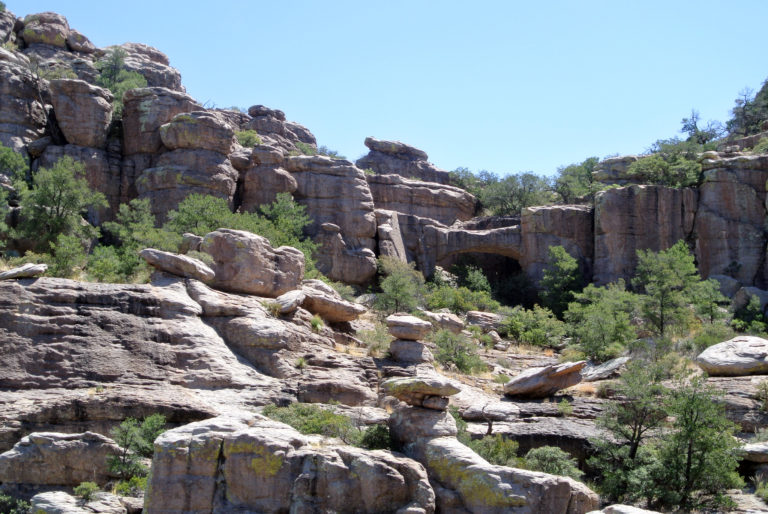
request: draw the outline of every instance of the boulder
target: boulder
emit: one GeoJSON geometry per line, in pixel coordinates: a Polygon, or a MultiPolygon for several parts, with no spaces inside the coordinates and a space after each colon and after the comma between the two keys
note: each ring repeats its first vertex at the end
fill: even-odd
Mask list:
{"type": "Polygon", "coordinates": [[[201,251],[210,255],[215,260],[211,267],[215,274],[215,278],[211,283],[214,287],[227,291],[255,294],[274,298],[299,287],[304,274],[304,256],[301,250],[285,246],[274,249],[266,238],[249,232],[227,229],[220,229],[206,235],[201,246],[201,251]]]}
{"type": "Polygon", "coordinates": [[[124,95],[123,128],[124,133],[123,144],[124,155],[144,153],[153,154],[161,150],[162,142],[159,129],[163,125],[169,122],[178,114],[198,111],[202,108],[192,97],[180,92],[161,87],[149,87],[128,90],[124,95]]]}
{"type": "Polygon", "coordinates": [[[449,313],[425,311],[420,312],[431,322],[435,329],[440,330],[445,329],[457,334],[464,330],[465,324],[456,314],[449,313]]]}
{"type": "Polygon", "coordinates": [[[412,460],[382,451],[371,451],[320,441],[318,437],[304,436],[288,426],[257,415],[252,418],[219,417],[167,431],[156,440],[151,476],[145,503],[145,512],[149,514],[172,511],[201,512],[226,512],[239,511],[262,512],[309,512],[412,513],[432,514],[434,510],[434,494],[423,467],[412,460]],[[227,494],[214,494],[225,488],[227,494]]]}
{"type": "Polygon", "coordinates": [[[399,314],[394,314],[386,317],[386,323],[390,334],[395,338],[409,340],[420,340],[426,338],[432,330],[432,324],[414,316],[399,314]]]}
{"type": "Polygon", "coordinates": [[[739,448],[739,453],[742,460],[761,464],[768,463],[768,442],[764,441],[763,442],[749,443],[744,445],[739,448]]]}
{"type": "Polygon", "coordinates": [[[594,181],[614,185],[626,185],[636,183],[642,183],[646,178],[629,173],[629,168],[633,163],[638,161],[640,157],[633,155],[620,156],[604,159],[597,164],[592,174],[594,181]]]}
{"type": "MultiPolygon", "coordinates": [[[[0,142],[17,152],[24,153],[26,144],[43,136],[47,120],[46,110],[39,97],[36,77],[25,64],[17,59],[9,60],[0,58],[0,142]]],[[[45,82],[42,87],[43,93],[48,90],[45,82]]]]}
{"type": "Polygon", "coordinates": [[[407,255],[404,243],[397,212],[380,209],[376,209],[375,212],[377,223],[378,251],[380,256],[384,256],[392,258],[402,262],[407,262],[407,255]]]}
{"type": "Polygon", "coordinates": [[[578,384],[582,379],[580,371],[585,367],[587,361],[580,361],[540,367],[531,368],[517,375],[504,385],[504,393],[509,396],[519,396],[531,398],[542,398],[550,396],[560,390],[578,384]]]}
{"type": "Polygon", "coordinates": [[[28,263],[18,267],[0,273],[0,280],[5,280],[27,278],[37,277],[45,273],[48,268],[48,264],[40,264],[28,263]]]}
{"type": "Polygon", "coordinates": [[[80,499],[69,494],[63,491],[50,491],[48,492],[40,493],[32,497],[30,511],[36,514],[91,514],[95,513],[104,514],[126,514],[127,510],[119,498],[111,493],[103,492],[94,493],[88,502],[84,502],[80,499]]]}
{"type": "Polygon", "coordinates": [[[66,79],[58,79],[50,81],[51,98],[57,122],[63,133],[68,143],[87,147],[100,148],[105,145],[107,133],[111,120],[113,95],[107,90],[92,85],[82,80],[66,79]]]}
{"type": "Polygon", "coordinates": [[[731,306],[733,312],[737,312],[747,306],[753,296],[757,297],[759,301],[760,310],[765,312],[765,309],[768,304],[768,291],[754,287],[749,286],[745,287],[740,287],[732,297],[731,306]]]}
{"type": "Polygon", "coordinates": [[[589,382],[613,378],[619,375],[620,370],[629,362],[630,358],[625,356],[612,359],[600,364],[589,364],[581,371],[582,381],[589,382]]]}
{"type": "Polygon", "coordinates": [[[480,326],[484,332],[488,332],[492,330],[497,330],[500,328],[500,324],[502,320],[501,316],[494,313],[479,311],[468,311],[466,314],[467,325],[471,325],[480,326]]]}
{"type": "Polygon", "coordinates": [[[214,272],[202,261],[183,255],[152,249],[145,249],[140,252],[140,256],[149,264],[158,269],[181,277],[192,278],[205,282],[213,280],[215,276],[214,272]]]}
{"type": "Polygon", "coordinates": [[[357,160],[356,165],[361,169],[369,169],[380,175],[396,174],[406,178],[415,178],[420,180],[442,184],[450,184],[450,174],[446,171],[440,169],[427,161],[428,157],[426,153],[414,147],[398,141],[391,141],[379,140],[368,136],[363,143],[370,149],[369,154],[357,160]]]}
{"type": "Polygon", "coordinates": [[[114,441],[104,436],[91,432],[75,434],[66,434],[50,432],[35,432],[25,437],[10,450],[0,455],[0,482],[5,483],[41,485],[75,486],[86,481],[91,481],[103,486],[111,477],[107,464],[107,458],[119,454],[120,448],[114,441]]]}
{"type": "Polygon", "coordinates": [[[284,112],[275,109],[271,109],[261,105],[249,107],[249,113],[252,117],[244,128],[255,130],[263,140],[280,147],[287,152],[297,150],[296,143],[302,143],[316,149],[316,139],[306,127],[294,122],[287,121],[284,112]]]}
{"type": "Polygon", "coordinates": [[[302,290],[306,296],[301,306],[313,314],[316,314],[328,322],[339,322],[352,321],[356,319],[367,310],[364,306],[344,300],[335,290],[323,282],[318,280],[305,280],[302,284],[302,290]]]}
{"type": "Polygon", "coordinates": [[[593,511],[587,514],[661,514],[657,511],[653,511],[640,508],[633,506],[621,504],[615,504],[603,508],[602,510],[597,511],[593,511]]]}
{"type": "Polygon", "coordinates": [[[754,336],[739,336],[732,339],[709,347],[696,357],[696,363],[711,376],[741,376],[757,374],[768,374],[768,340],[754,336]]]}
{"type": "Polygon", "coordinates": [[[43,44],[66,49],[70,30],[68,23],[65,17],[59,14],[51,12],[43,12],[43,13],[27,15],[24,19],[24,24],[23,29],[20,35],[26,45],[43,44]]]}
{"type": "Polygon", "coordinates": [[[366,284],[374,277],[377,271],[376,255],[371,249],[363,247],[359,248],[350,248],[344,240],[339,226],[331,223],[323,223],[320,228],[320,232],[314,239],[320,246],[316,253],[318,269],[330,279],[350,284],[366,284]]]}
{"type": "Polygon", "coordinates": [[[708,276],[711,279],[717,280],[720,288],[720,292],[725,296],[729,298],[733,298],[736,293],[738,292],[741,287],[741,285],[739,281],[729,276],[725,275],[720,275],[716,274],[708,276]]]}
{"type": "Polygon", "coordinates": [[[681,239],[687,240],[694,230],[694,219],[698,222],[696,190],[689,188],[675,188],[651,185],[634,185],[600,192],[595,197],[594,224],[594,271],[593,282],[602,285],[622,279],[628,282],[634,276],[637,263],[637,250],[643,249],[657,252],[669,248],[681,239]]]}
{"type": "Polygon", "coordinates": [[[70,28],[69,34],[66,40],[67,46],[73,51],[87,54],[91,54],[95,52],[96,48],[88,38],[78,31],[70,28]]]}
{"type": "Polygon", "coordinates": [[[434,357],[431,351],[421,342],[410,340],[397,339],[389,343],[389,354],[392,359],[398,362],[415,364],[434,361],[434,357]]]}
{"type": "Polygon", "coordinates": [[[279,314],[288,314],[297,310],[302,305],[307,295],[301,290],[292,290],[294,291],[289,291],[279,296],[275,299],[275,303],[279,306],[279,314]]]}
{"type": "Polygon", "coordinates": [[[201,149],[213,151],[226,155],[231,152],[234,142],[234,129],[219,113],[205,111],[195,111],[188,113],[178,114],[172,118],[170,122],[160,126],[159,131],[163,145],[172,150],[181,148],[190,149],[201,149]]]}
{"type": "Polygon", "coordinates": [[[287,171],[280,166],[282,159],[282,151],[278,148],[268,147],[264,145],[260,145],[254,148],[248,162],[243,171],[243,195],[241,208],[248,212],[256,212],[259,207],[274,202],[278,193],[294,193],[298,187],[296,179],[287,171]],[[275,153],[278,152],[279,158],[274,162],[270,162],[264,157],[275,153]]]}
{"type": "Polygon", "coordinates": [[[150,46],[138,43],[125,43],[119,46],[126,52],[124,63],[125,68],[129,71],[137,72],[145,78],[149,87],[161,87],[176,91],[184,92],[184,88],[181,83],[181,76],[177,69],[170,66],[167,56],[155,48],[150,46]]]}
{"type": "Polygon", "coordinates": [[[458,433],[455,420],[452,415],[444,410],[427,409],[400,404],[391,414],[389,421],[389,426],[392,438],[396,442],[403,445],[416,441],[436,437],[454,436],[458,433]]]}
{"type": "Polygon", "coordinates": [[[449,226],[458,220],[462,221],[470,219],[474,215],[476,200],[472,195],[461,189],[450,185],[413,180],[393,174],[389,175],[365,175],[376,208],[429,218],[449,226]]]}

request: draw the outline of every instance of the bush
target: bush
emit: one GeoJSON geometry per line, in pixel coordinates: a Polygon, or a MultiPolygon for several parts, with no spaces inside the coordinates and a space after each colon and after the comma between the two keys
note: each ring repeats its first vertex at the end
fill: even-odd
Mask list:
{"type": "Polygon", "coordinates": [[[115,492],[119,495],[123,496],[140,497],[146,491],[147,485],[148,477],[132,477],[128,480],[118,481],[115,487],[115,492]]]}
{"type": "Polygon", "coordinates": [[[494,312],[500,308],[500,304],[492,298],[488,292],[482,291],[473,291],[463,286],[458,288],[448,285],[442,285],[437,287],[433,287],[427,295],[426,302],[429,309],[434,310],[446,308],[457,314],[473,310],[487,311],[494,312]]]}
{"type": "Polygon", "coordinates": [[[29,514],[31,505],[27,502],[2,493],[0,493],[0,512],[7,514],[29,514]]]}
{"type": "MultiPolygon", "coordinates": [[[[263,414],[271,418],[289,425],[304,434],[318,434],[330,437],[336,437],[348,444],[354,444],[359,443],[361,436],[360,431],[354,426],[349,417],[336,413],[332,410],[311,404],[294,403],[286,407],[278,407],[274,405],[268,405],[263,410],[263,414]]],[[[374,435],[368,436],[373,439],[374,435]]]]}
{"type": "Polygon", "coordinates": [[[57,277],[69,278],[73,276],[76,270],[84,268],[88,258],[82,240],[77,236],[59,234],[55,242],[50,243],[51,250],[53,254],[50,260],[51,266],[47,274],[57,277]]]}
{"type": "Polygon", "coordinates": [[[424,278],[415,268],[414,263],[403,263],[393,258],[383,257],[378,260],[379,273],[384,277],[380,282],[381,293],[377,294],[375,302],[375,307],[388,313],[404,311],[411,311],[417,307],[423,294],[424,284],[424,278]]]}
{"type": "Polygon", "coordinates": [[[147,80],[140,74],[136,72],[127,70],[125,66],[125,61],[126,53],[124,49],[116,47],[109,50],[103,59],[99,60],[95,65],[100,74],[96,81],[99,86],[109,89],[114,95],[112,119],[116,120],[122,118],[123,104],[123,96],[125,92],[131,89],[147,87],[147,80]]]}
{"type": "Polygon", "coordinates": [[[99,487],[96,483],[92,482],[83,482],[74,488],[74,494],[80,497],[87,502],[89,501],[94,493],[99,491],[99,487]]]}
{"type": "Polygon", "coordinates": [[[571,458],[569,454],[557,447],[549,446],[543,446],[538,448],[532,449],[526,454],[525,461],[528,468],[534,470],[556,475],[566,476],[578,480],[583,476],[583,472],[579,470],[575,460],[571,458]]]}
{"type": "Polygon", "coordinates": [[[389,348],[389,344],[392,339],[386,326],[380,322],[375,322],[373,328],[369,330],[362,330],[357,333],[357,337],[359,337],[368,348],[368,355],[374,357],[382,357],[389,348]]]}
{"type": "Polygon", "coordinates": [[[570,416],[573,412],[574,409],[572,404],[566,399],[562,399],[557,405],[557,409],[561,416],[566,417],[570,416]]]}
{"type": "Polygon", "coordinates": [[[492,464],[501,466],[518,467],[520,459],[517,456],[519,446],[518,442],[511,439],[506,439],[500,434],[495,434],[490,436],[486,436],[480,439],[475,439],[469,440],[466,444],[476,453],[492,464]]]}
{"type": "Polygon", "coordinates": [[[324,323],[321,317],[317,315],[315,315],[311,318],[310,323],[311,327],[314,332],[318,332],[324,327],[324,323]]]}
{"type": "Polygon", "coordinates": [[[768,137],[762,137],[759,141],[751,150],[752,153],[757,154],[761,154],[768,153],[768,137]]]}
{"type": "Polygon", "coordinates": [[[540,295],[545,306],[551,310],[557,317],[561,318],[569,303],[574,297],[574,292],[583,286],[583,278],[579,269],[578,261],[573,257],[561,246],[551,246],[548,250],[548,258],[540,284],[540,295]]]}
{"type": "Polygon", "coordinates": [[[434,335],[434,342],[436,346],[435,355],[435,359],[441,364],[445,366],[455,366],[459,371],[469,374],[486,370],[487,366],[477,354],[477,347],[472,343],[462,334],[455,334],[447,330],[439,330],[434,335]]]}
{"type": "Polygon", "coordinates": [[[249,148],[253,147],[257,145],[261,145],[263,141],[255,130],[244,130],[242,131],[236,131],[235,133],[238,143],[244,147],[249,148]]]}
{"type": "Polygon", "coordinates": [[[456,266],[450,271],[458,277],[459,285],[465,287],[474,292],[483,292],[490,295],[492,291],[491,286],[486,276],[480,268],[472,265],[463,265],[459,266],[456,266]]]}
{"type": "Polygon", "coordinates": [[[762,335],[768,332],[768,319],[763,312],[759,298],[755,295],[751,295],[747,304],[743,307],[734,313],[734,318],[731,323],[732,328],[739,332],[744,332],[756,335],[762,335]]]}
{"type": "Polygon", "coordinates": [[[500,329],[509,338],[520,344],[527,344],[546,347],[559,347],[565,334],[565,324],[556,318],[552,312],[537,305],[531,310],[518,307],[514,308],[508,317],[502,321],[500,329]]]}
{"type": "Polygon", "coordinates": [[[392,449],[392,441],[388,426],[384,425],[374,425],[366,428],[363,432],[358,445],[363,448],[372,450],[381,449],[392,449]]]}
{"type": "Polygon", "coordinates": [[[110,472],[114,473],[123,480],[129,480],[133,477],[141,477],[146,475],[148,469],[140,462],[140,457],[151,457],[153,453],[153,444],[155,439],[164,431],[165,417],[159,414],[153,414],[140,422],[134,418],[128,418],[112,430],[111,434],[116,443],[122,448],[119,455],[109,457],[107,462],[110,472]]]}

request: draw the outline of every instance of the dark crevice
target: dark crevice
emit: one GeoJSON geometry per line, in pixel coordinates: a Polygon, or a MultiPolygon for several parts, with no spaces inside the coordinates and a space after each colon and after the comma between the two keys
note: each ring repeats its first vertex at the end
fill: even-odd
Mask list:
{"type": "Polygon", "coordinates": [[[238,172],[238,178],[236,184],[236,188],[233,197],[233,203],[232,208],[233,212],[238,212],[242,206],[244,193],[244,182],[245,172],[238,172]]]}

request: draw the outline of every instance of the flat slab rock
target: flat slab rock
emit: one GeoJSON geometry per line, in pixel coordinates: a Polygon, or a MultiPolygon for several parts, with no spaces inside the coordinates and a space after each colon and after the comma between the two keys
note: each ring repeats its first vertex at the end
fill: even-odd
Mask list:
{"type": "Polygon", "coordinates": [[[711,346],[702,352],[696,359],[696,363],[711,376],[742,376],[754,374],[768,374],[768,340],[753,336],[739,336],[730,340],[711,346]]]}
{"type": "Polygon", "coordinates": [[[212,269],[200,260],[184,255],[167,252],[155,249],[142,249],[139,254],[146,262],[157,269],[179,276],[189,278],[193,278],[205,282],[209,282],[215,278],[215,274],[212,269]]]}
{"type": "Polygon", "coordinates": [[[32,278],[43,274],[47,271],[48,267],[46,264],[37,264],[30,263],[4,272],[0,272],[0,280],[6,280],[22,278],[32,278]]]}
{"type": "Polygon", "coordinates": [[[432,329],[432,324],[414,316],[407,315],[393,314],[386,318],[387,326],[391,335],[399,339],[412,340],[420,340],[425,338],[432,329]]]}
{"type": "Polygon", "coordinates": [[[105,492],[98,492],[94,494],[89,502],[84,502],[79,498],[73,496],[63,491],[52,491],[36,494],[31,501],[31,512],[37,514],[41,513],[46,514],[90,514],[94,513],[105,514],[126,514],[127,510],[118,497],[112,494],[105,492]]]}
{"type": "Polygon", "coordinates": [[[541,398],[550,396],[562,389],[578,384],[581,380],[580,370],[586,365],[586,361],[579,361],[528,369],[516,376],[504,385],[504,393],[509,396],[518,396],[532,398],[541,398]]]}

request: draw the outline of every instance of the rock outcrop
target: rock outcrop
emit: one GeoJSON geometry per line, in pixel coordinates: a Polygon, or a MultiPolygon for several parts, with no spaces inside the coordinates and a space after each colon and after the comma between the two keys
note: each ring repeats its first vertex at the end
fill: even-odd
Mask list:
{"type": "Polygon", "coordinates": [[[434,494],[423,467],[412,460],[382,451],[368,451],[304,436],[286,425],[256,415],[250,418],[221,417],[167,431],[156,440],[151,479],[145,505],[147,514],[172,511],[197,512],[217,512],[243,510],[258,512],[317,512],[410,513],[432,514],[434,510],[434,494]]]}
{"type": "Polygon", "coordinates": [[[111,121],[113,95],[107,90],[92,85],[82,80],[59,79],[50,81],[51,98],[56,116],[56,120],[68,143],[85,147],[102,148],[106,142],[107,130],[111,121]]]}
{"type": "Polygon", "coordinates": [[[532,398],[543,398],[552,395],[558,391],[577,384],[581,381],[580,371],[585,367],[586,361],[571,362],[559,365],[531,368],[517,375],[504,385],[504,393],[509,396],[516,396],[532,398]]]}
{"type": "Polygon", "coordinates": [[[105,492],[100,492],[94,493],[89,501],[85,502],[71,495],[64,491],[50,491],[35,495],[31,500],[30,510],[36,514],[127,514],[127,510],[118,497],[112,494],[105,492]]]}
{"type": "Polygon", "coordinates": [[[339,322],[352,321],[356,319],[367,310],[364,306],[344,300],[333,288],[321,281],[312,279],[314,280],[304,280],[301,287],[304,299],[301,305],[310,312],[319,316],[329,322],[339,322]]]}
{"type": "Polygon", "coordinates": [[[398,314],[394,314],[386,317],[386,323],[390,334],[394,337],[407,340],[418,340],[423,339],[432,331],[432,324],[414,316],[398,314]]]}
{"type": "Polygon", "coordinates": [[[178,276],[192,278],[205,282],[213,280],[215,276],[214,272],[202,261],[183,255],[175,254],[154,249],[144,249],[139,254],[147,263],[158,269],[178,276]]]}
{"type": "Polygon", "coordinates": [[[414,178],[419,180],[441,184],[450,184],[450,174],[428,162],[428,157],[426,153],[414,147],[398,141],[391,141],[379,140],[372,137],[367,137],[364,142],[365,146],[369,148],[370,152],[356,161],[356,165],[361,169],[369,169],[380,175],[396,174],[406,178],[414,178]]]}

